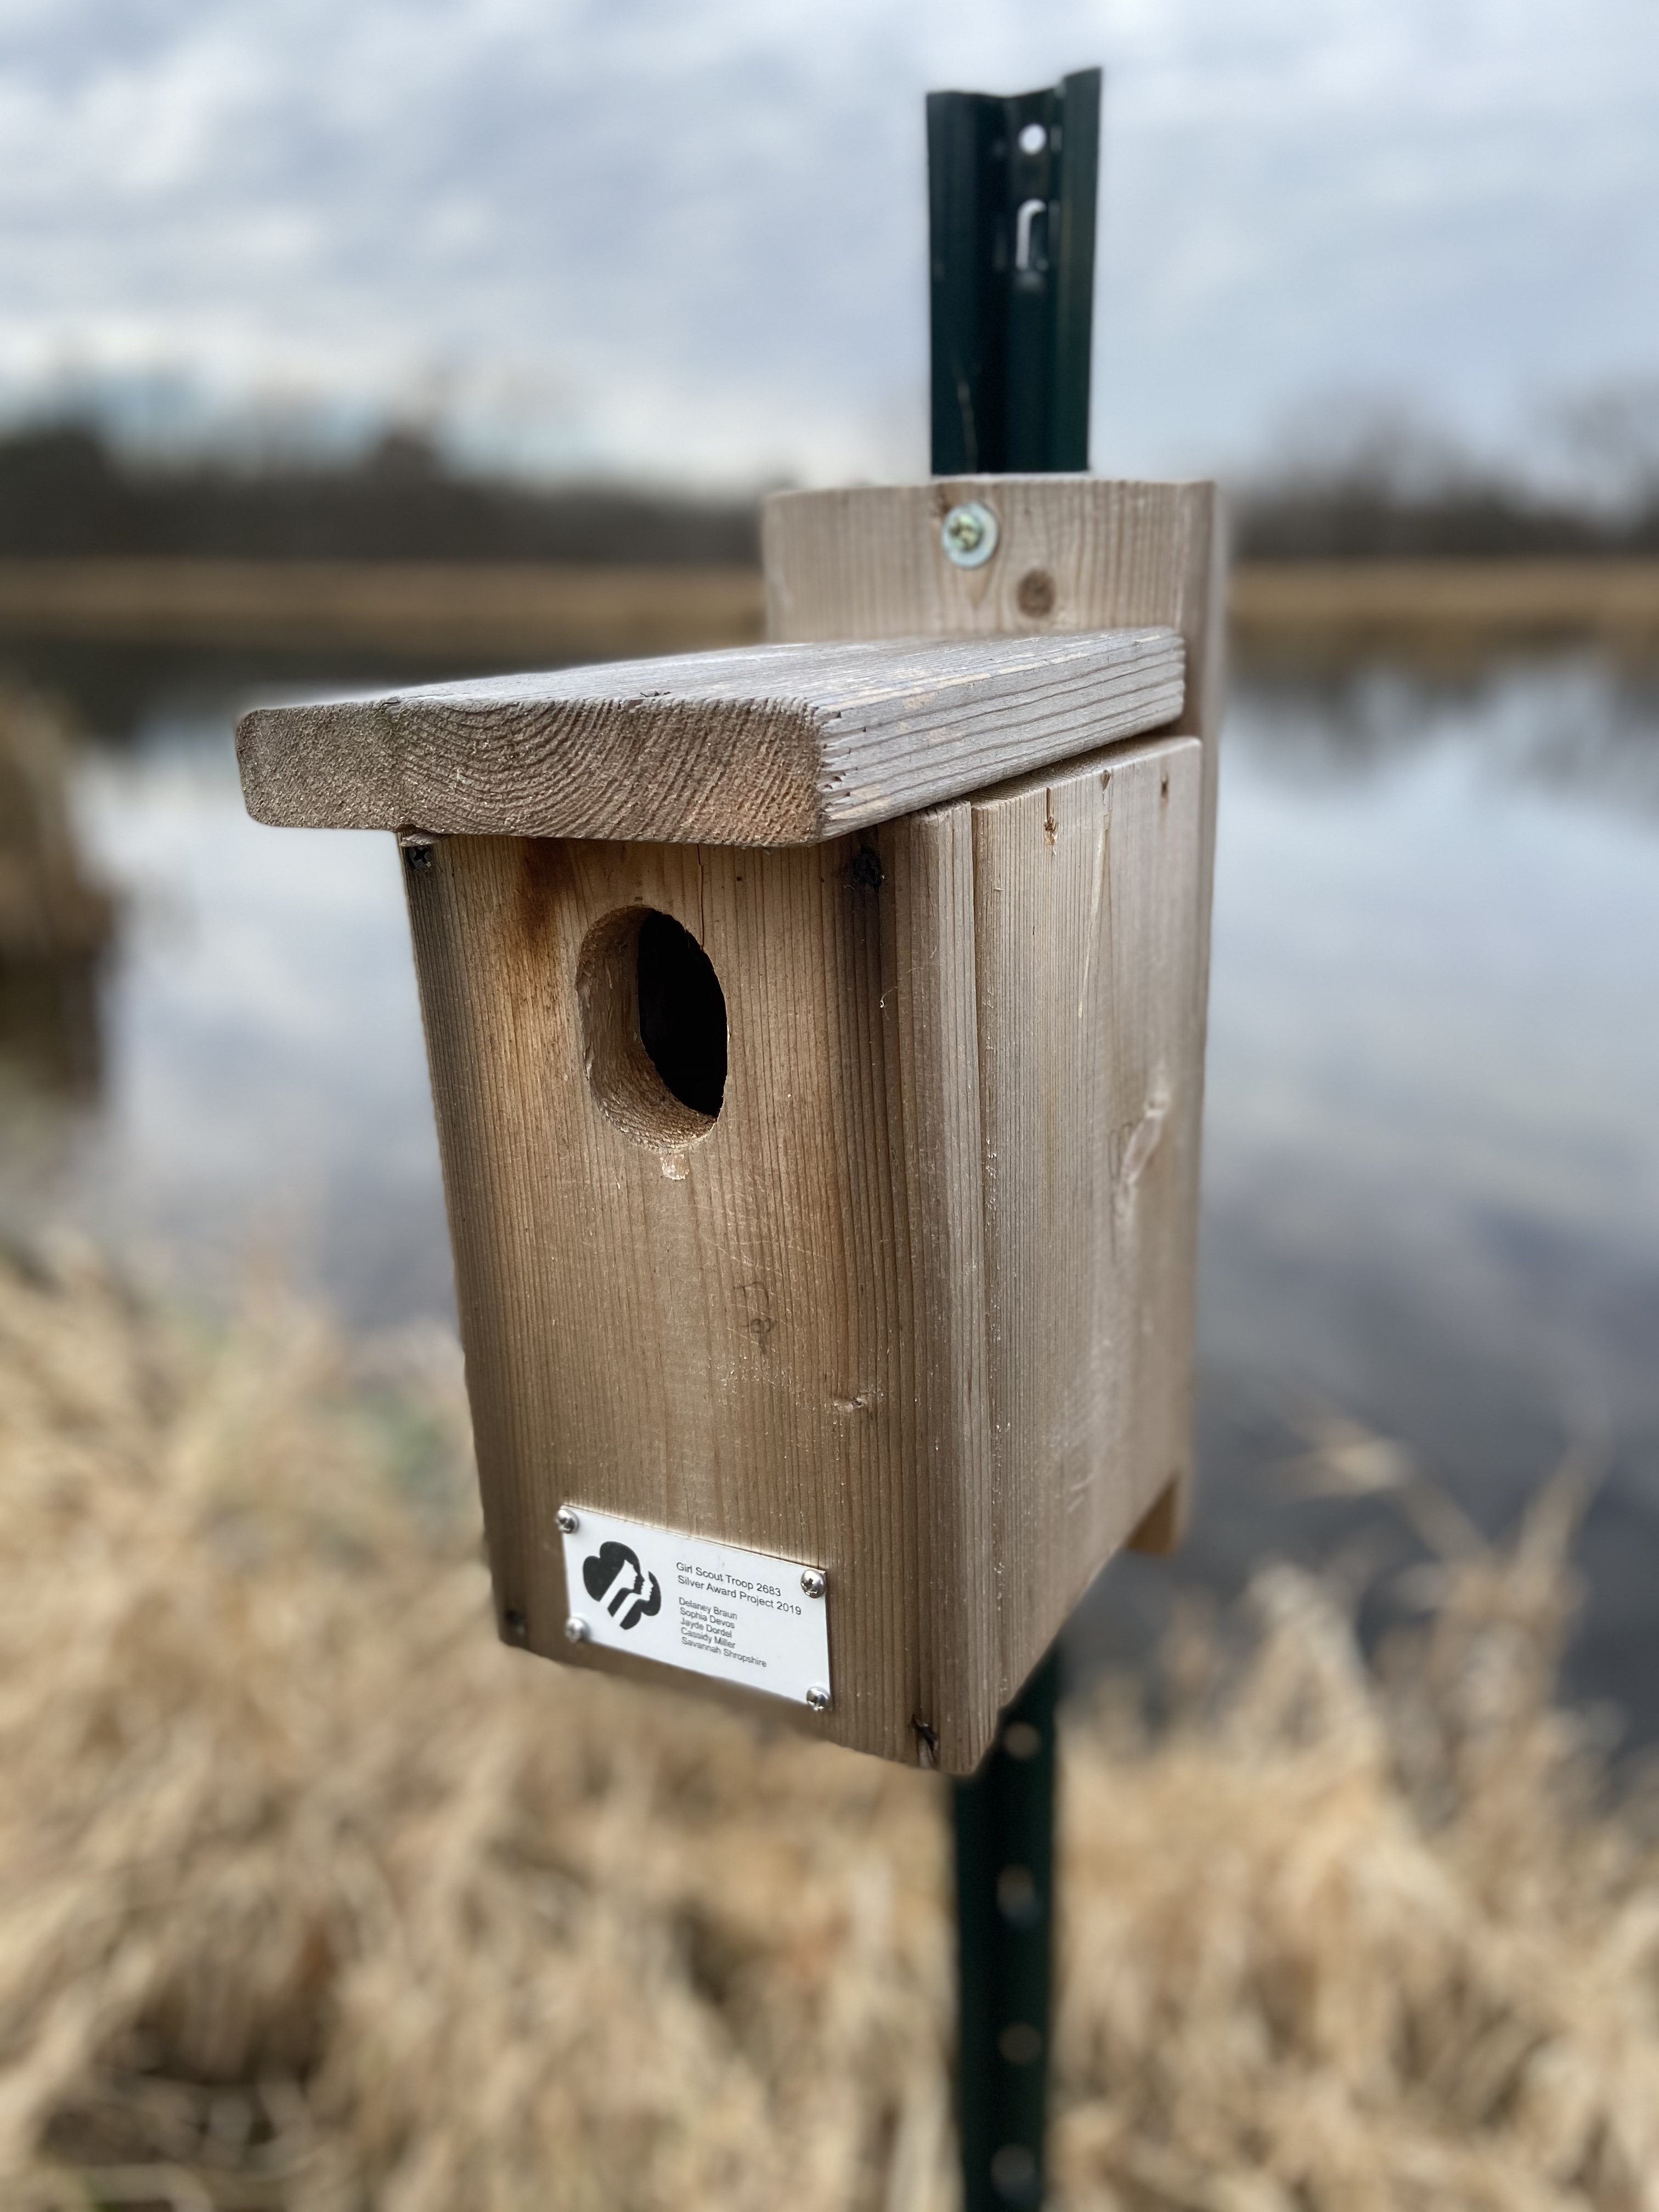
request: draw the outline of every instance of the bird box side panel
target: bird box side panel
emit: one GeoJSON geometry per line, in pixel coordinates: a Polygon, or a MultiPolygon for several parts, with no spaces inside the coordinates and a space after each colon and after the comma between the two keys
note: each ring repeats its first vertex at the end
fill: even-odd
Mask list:
{"type": "Polygon", "coordinates": [[[994,1655],[981,1655],[979,1696],[964,1692],[963,1604],[940,1587],[963,1571],[963,1511],[985,1494],[981,1273],[962,1253],[979,1233],[970,819],[963,805],[866,836],[791,852],[469,837],[434,841],[426,866],[407,872],[498,1614],[507,1640],[574,1664],[649,1674],[629,1656],[565,1642],[568,1598],[556,1513],[566,1503],[819,1565],[827,1571],[833,1710],[820,1719],[765,1701],[829,1739],[911,1762],[972,1764],[994,1728],[994,1655]],[[666,915],[707,952],[724,994],[728,1058],[723,1098],[711,1124],[652,1087],[630,987],[630,915],[666,915]],[[953,1059],[967,1072],[951,1119],[940,1103],[953,1059]]]}
{"type": "Polygon", "coordinates": [[[1122,748],[973,805],[994,1516],[1003,1583],[999,1619],[1002,1696],[1011,1697],[1051,1641],[1090,1579],[1187,1468],[1193,1315],[1190,1218],[1195,1203],[1202,1074],[1202,977],[1197,887],[1201,859],[1202,759],[1197,741],[1184,738],[1122,748]]]}
{"type": "MultiPolygon", "coordinates": [[[[1202,742],[1200,858],[1195,881],[1202,1009],[1207,978],[1218,752],[1224,696],[1226,532],[1222,503],[1214,484],[1116,482],[1080,474],[937,478],[927,483],[775,494],[764,503],[762,528],[771,640],[1051,635],[1146,623],[1170,624],[1183,638],[1186,663],[1185,699],[1177,730],[1202,742]],[[994,556],[973,568],[950,561],[940,528],[951,507],[969,501],[988,505],[1000,520],[994,556]]],[[[1142,1549],[1170,1550],[1185,1516],[1184,1485],[1155,1503],[1131,1540],[1142,1549]]],[[[1193,1178],[1184,1227],[1190,1277],[1197,1237],[1197,1177],[1193,1178]]]]}

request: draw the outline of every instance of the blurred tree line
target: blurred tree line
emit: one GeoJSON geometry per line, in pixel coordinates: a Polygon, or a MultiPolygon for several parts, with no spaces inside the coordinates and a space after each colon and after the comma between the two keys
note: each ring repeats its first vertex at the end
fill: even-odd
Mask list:
{"type": "Polygon", "coordinates": [[[1659,554],[1659,380],[1637,380],[1557,404],[1531,425],[1523,445],[1527,469],[1481,459],[1407,405],[1365,398],[1308,406],[1278,462],[1235,489],[1236,545],[1242,556],[1261,560],[1650,556],[1659,554]]]}
{"type": "Polygon", "coordinates": [[[0,558],[180,556],[310,560],[756,563],[758,559],[757,510],[752,500],[712,501],[652,491],[579,484],[550,488],[459,473],[419,434],[396,430],[355,460],[241,464],[213,457],[149,462],[124,453],[92,426],[70,422],[22,428],[0,439],[0,558]]]}
{"type": "MultiPolygon", "coordinates": [[[[758,558],[758,503],[599,483],[544,484],[462,471],[424,434],[396,428],[355,459],[137,458],[88,423],[69,422],[22,428],[0,437],[0,558],[156,556],[379,561],[755,563],[758,558]]],[[[1399,414],[1330,416],[1325,440],[1232,489],[1238,554],[1258,560],[1659,556],[1659,385],[1583,401],[1558,428],[1557,445],[1571,464],[1553,489],[1479,465],[1399,414]]]]}

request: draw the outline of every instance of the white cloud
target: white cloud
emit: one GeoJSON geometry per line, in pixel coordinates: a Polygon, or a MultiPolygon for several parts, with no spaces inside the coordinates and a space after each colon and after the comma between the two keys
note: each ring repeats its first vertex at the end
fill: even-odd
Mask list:
{"type": "Polygon", "coordinates": [[[921,94],[944,83],[1017,88],[1097,59],[1109,69],[1097,343],[1097,465],[1169,470],[1243,458],[1313,391],[1395,390],[1496,445],[1521,440],[1528,405],[1551,392],[1635,374],[1659,360],[1659,11],[1638,0],[1109,0],[1013,12],[1003,0],[837,0],[836,6],[659,0],[12,0],[0,45],[1,384],[16,404],[68,374],[106,390],[142,374],[211,413],[270,403],[353,422],[386,408],[441,405],[475,452],[731,479],[921,471],[927,349],[921,94]]]}

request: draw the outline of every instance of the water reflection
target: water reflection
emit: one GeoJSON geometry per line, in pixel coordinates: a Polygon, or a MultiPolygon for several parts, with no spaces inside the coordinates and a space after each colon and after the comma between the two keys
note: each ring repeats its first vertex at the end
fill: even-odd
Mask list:
{"type": "Polygon", "coordinates": [[[1590,653],[1437,676],[1390,665],[1303,675],[1251,673],[1238,690],[1234,731],[1261,769],[1361,784],[1396,772],[1412,760],[1468,744],[1474,730],[1489,769],[1501,783],[1544,785],[1599,806],[1659,816],[1659,671],[1642,666],[1613,667],[1590,653]]]}
{"type": "MultiPolygon", "coordinates": [[[[1366,1503],[1302,1497],[1297,1464],[1339,1415],[1398,1439],[1488,1528],[1511,1518],[1571,1442],[1587,1439],[1605,1468],[1583,1547],[1594,1599],[1571,1669],[1579,1690],[1617,1696],[1649,1735],[1659,1728],[1659,684],[1588,659],[1436,678],[1377,668],[1339,678],[1249,678],[1237,690],[1224,760],[1216,901],[1201,1264],[1199,1508],[1190,1544],[1176,1569],[1121,1562],[1090,1599],[1071,1638],[1079,1665],[1136,1650],[1176,1588],[1236,1589],[1264,1548],[1355,1562],[1373,1626],[1395,1605],[1389,1572],[1414,1556],[1399,1521],[1366,1503]]],[[[134,704],[131,735],[94,749],[77,774],[75,816],[95,868],[118,890],[126,926],[107,988],[106,1083],[94,1108],[6,1114],[0,1141],[0,1226],[76,1218],[100,1237],[172,1255],[191,1278],[224,1280],[263,1251],[368,1327],[450,1310],[448,1253],[398,872],[389,838],[258,830],[242,816],[229,741],[235,702],[202,673],[134,704]]]]}
{"type": "MultiPolygon", "coordinates": [[[[1414,1555],[1395,1518],[1365,1505],[1297,1503],[1291,1470],[1334,1410],[1400,1439],[1492,1529],[1511,1519],[1573,1439],[1587,1441],[1604,1465],[1583,1547],[1595,1599],[1570,1670],[1578,1692],[1619,1697],[1648,1734],[1659,1719],[1659,1122],[1650,1109],[1659,1079],[1659,697],[1648,680],[1567,660],[1441,682],[1380,669],[1333,679],[1249,684],[1237,694],[1223,769],[1206,1132],[1199,1428],[1204,1495],[1179,1577],[1216,1591],[1235,1589],[1262,1543],[1322,1559],[1345,1550],[1366,1565],[1373,1626],[1390,1614],[1387,1569],[1414,1555]]],[[[1077,1633],[1091,1655],[1119,1650],[1166,1607],[1170,1578],[1129,1563],[1114,1571],[1077,1633]]]]}

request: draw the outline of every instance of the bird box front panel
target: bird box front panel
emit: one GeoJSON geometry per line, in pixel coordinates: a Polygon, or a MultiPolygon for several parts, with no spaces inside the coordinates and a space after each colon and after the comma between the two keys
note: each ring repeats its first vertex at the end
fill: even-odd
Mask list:
{"type": "Polygon", "coordinates": [[[566,1638],[586,1599],[568,1583],[560,1508],[585,1509],[817,1567],[825,1576],[830,1703],[802,1720],[834,1740],[902,1759],[971,1768],[990,1740],[999,1707],[1057,1630],[1073,1598],[1167,1482],[1182,1353],[1157,1352],[1180,1266],[1158,1232],[1159,1130],[1195,1075],[1197,745],[1191,741],[1121,748],[1033,787],[957,802],[817,846],[783,850],[457,836],[406,844],[406,878],[429,1043],[496,1601],[503,1635],[547,1656],[655,1678],[660,1663],[566,1638]],[[697,1095],[684,1036],[673,1061],[648,1009],[668,929],[709,963],[718,1088],[697,1095]]]}

